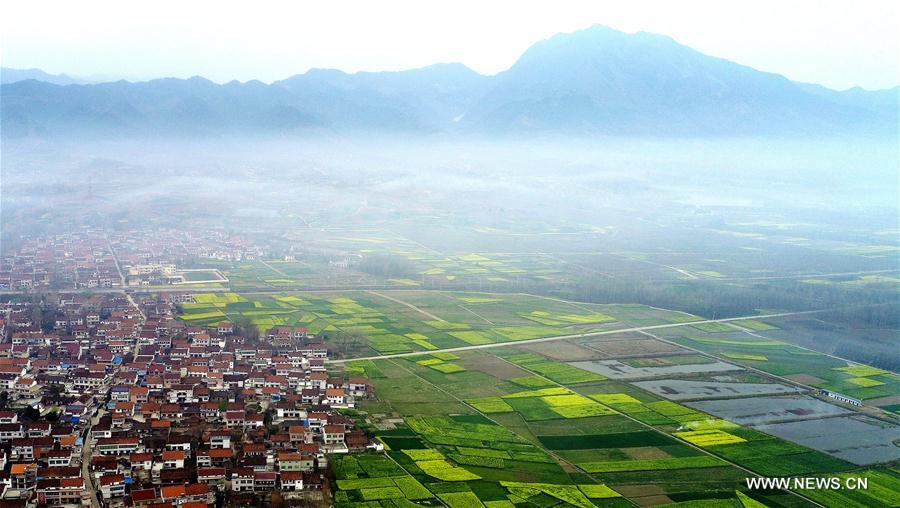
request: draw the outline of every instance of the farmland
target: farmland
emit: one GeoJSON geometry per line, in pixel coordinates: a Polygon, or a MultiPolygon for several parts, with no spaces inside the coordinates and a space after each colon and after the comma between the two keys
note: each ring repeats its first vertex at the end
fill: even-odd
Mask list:
{"type": "Polygon", "coordinates": [[[898,457],[896,441],[900,432],[897,426],[863,416],[844,416],[835,418],[775,423],[756,426],[759,430],[821,451],[825,451],[834,456],[859,465],[869,465],[881,462],[896,461],[898,457]]]}
{"type": "Polygon", "coordinates": [[[688,400],[698,398],[703,398],[760,395],[793,393],[798,391],[797,387],[792,387],[777,383],[749,383],[714,381],[700,381],[680,379],[657,379],[653,380],[635,382],[636,386],[671,400],[688,400]]]}
{"type": "Polygon", "coordinates": [[[896,427],[824,400],[811,387],[881,398],[897,384],[897,374],[823,355],[765,335],[779,331],[777,320],[748,319],[697,323],[698,317],[637,305],[596,305],[528,295],[404,290],[199,294],[181,309],[186,323],[249,320],[262,331],[277,325],[303,326],[324,338],[334,354],[348,361],[331,366],[371,380],[376,398],[362,403],[356,410],[385,447],[380,477],[360,469],[355,478],[335,468],[338,505],[396,506],[405,502],[453,506],[566,505],[639,505],[760,502],[771,506],[802,506],[807,500],[789,491],[747,491],[743,480],[748,474],[775,475],[847,473],[860,466],[900,461],[900,451],[889,439],[896,427]],[[835,445],[825,443],[845,418],[852,430],[835,445]],[[341,334],[353,335],[355,346],[341,350],[341,334]],[[854,445],[852,435],[866,436],[869,446],[854,445]],[[541,337],[559,337],[552,342],[524,342],[541,337]],[[622,331],[650,326],[653,332],[622,331]]]}
{"type": "MultiPolygon", "coordinates": [[[[725,333],[702,333],[662,330],[659,336],[691,348],[723,357],[732,363],[760,370],[770,374],[825,390],[832,391],[863,400],[874,400],[893,396],[900,392],[900,376],[895,373],[865,365],[853,363],[794,345],[779,339],[767,337],[778,332],[778,327],[767,325],[769,331],[753,332],[746,330],[735,330],[725,333]]],[[[734,323],[745,323],[741,320],[734,323]]]]}
{"type": "Polygon", "coordinates": [[[396,275],[372,273],[353,256],[349,266],[334,267],[327,258],[308,256],[301,261],[295,260],[246,261],[238,262],[210,261],[199,263],[198,267],[219,269],[230,279],[232,288],[239,290],[245,289],[309,287],[324,288],[339,286],[376,286],[445,288],[464,287],[476,284],[500,287],[526,283],[571,282],[575,275],[556,259],[541,254],[477,253],[438,255],[414,243],[372,231],[335,230],[331,235],[318,235],[316,242],[328,248],[338,247],[377,256],[386,255],[401,260],[403,268],[396,275]]]}
{"type": "MultiPolygon", "coordinates": [[[[301,326],[316,334],[351,333],[362,340],[355,352],[358,356],[376,354],[392,354],[526,340],[549,336],[588,333],[651,323],[660,324],[679,322],[682,314],[639,306],[581,304],[527,295],[495,295],[490,297],[480,293],[453,293],[410,291],[392,291],[389,297],[377,292],[348,291],[336,292],[255,294],[251,293],[198,293],[194,295],[195,303],[182,304],[180,318],[190,324],[202,325],[223,321],[248,321],[262,333],[275,326],[301,326]]],[[[561,369],[560,376],[564,376],[565,366],[551,366],[546,368],[561,369]]]]}
{"type": "Polygon", "coordinates": [[[851,413],[849,409],[806,396],[772,397],[766,396],[747,399],[737,398],[721,400],[710,400],[685,403],[689,406],[734,422],[746,425],[750,424],[755,425],[783,421],[789,421],[836,416],[851,413]]]}
{"type": "Polygon", "coordinates": [[[741,370],[737,366],[724,362],[718,362],[702,361],[692,364],[657,366],[646,367],[629,365],[622,360],[598,360],[586,362],[572,362],[571,365],[597,373],[613,379],[619,379],[626,380],[667,376],[680,373],[723,372],[741,370]]]}
{"type": "Polygon", "coordinates": [[[812,499],[826,506],[838,506],[856,508],[876,506],[895,506],[900,505],[900,475],[893,469],[879,470],[875,469],[849,474],[839,474],[838,477],[845,481],[848,477],[863,478],[868,481],[868,488],[864,489],[833,491],[816,491],[809,493],[812,499]]]}
{"type": "MultiPolygon", "coordinates": [[[[373,361],[384,377],[373,379],[376,394],[390,404],[397,392],[382,396],[382,386],[412,394],[422,389],[437,390],[448,409],[440,415],[425,407],[402,405],[394,415],[403,418],[403,424],[385,431],[382,440],[390,449],[387,453],[412,473],[441,499],[478,506],[502,502],[520,503],[523,491],[533,504],[543,495],[549,504],[586,505],[576,492],[584,494],[593,489],[616,496],[604,500],[626,499],[641,506],[715,499],[740,501],[745,496],[776,505],[803,505],[803,499],[783,492],[746,492],[742,484],[746,469],[761,474],[817,473],[853,470],[852,463],[668,400],[625,380],[606,379],[588,371],[570,372],[573,366],[512,345],[489,350],[458,352],[449,360],[465,370],[447,373],[437,372],[417,357],[373,361]],[[436,481],[458,485],[451,490],[464,496],[441,497],[436,481]]],[[[747,396],[738,388],[731,396],[747,396]]],[[[740,376],[735,375],[730,383],[739,384],[740,376]]],[[[382,403],[372,403],[380,411],[384,410],[382,403]]],[[[760,376],[745,376],[757,382],[760,376]]]]}

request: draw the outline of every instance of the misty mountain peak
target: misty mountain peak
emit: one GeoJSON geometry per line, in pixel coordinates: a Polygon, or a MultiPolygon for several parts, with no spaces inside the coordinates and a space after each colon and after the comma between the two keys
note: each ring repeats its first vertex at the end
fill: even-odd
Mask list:
{"type": "Polygon", "coordinates": [[[139,135],[144,132],[210,133],[210,129],[245,132],[291,129],[301,125],[321,125],[335,131],[381,130],[415,132],[476,132],[484,135],[534,132],[589,136],[599,134],[683,136],[834,133],[849,128],[881,134],[897,132],[897,91],[868,92],[860,89],[838,92],[819,86],[796,83],[780,76],[700,53],[664,35],[645,32],[629,34],[599,24],[574,32],[558,34],[531,46],[507,71],[484,77],[461,63],[439,63],[411,70],[349,73],[337,69],[315,68],[268,85],[255,81],[219,85],[197,75],[187,80],[169,78],[136,83],[125,82],[50,87],[18,82],[2,86],[3,136],[18,136],[40,133],[118,135],[139,135]]]}

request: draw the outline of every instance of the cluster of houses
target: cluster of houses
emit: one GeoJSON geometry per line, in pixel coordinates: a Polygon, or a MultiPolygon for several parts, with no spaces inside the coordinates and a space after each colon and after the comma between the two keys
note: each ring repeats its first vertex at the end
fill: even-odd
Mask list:
{"type": "Polygon", "coordinates": [[[40,289],[63,288],[111,288],[121,285],[121,279],[116,262],[105,236],[98,232],[88,230],[80,232],[33,239],[23,239],[20,246],[15,252],[5,253],[0,260],[0,290],[26,291],[40,289]]]}
{"type": "Polygon", "coordinates": [[[91,228],[83,228],[70,233],[19,239],[14,248],[5,249],[0,257],[0,291],[42,291],[60,289],[118,288],[124,284],[133,285],[154,285],[170,283],[175,275],[176,266],[203,259],[226,261],[240,261],[266,258],[269,254],[268,247],[246,236],[215,231],[192,231],[145,229],[107,231],[91,228]]]}
{"type": "Polygon", "coordinates": [[[251,345],[226,322],[210,326],[188,326],[174,318],[174,304],[191,300],[188,294],[164,293],[133,300],[123,293],[59,296],[53,330],[43,329],[28,320],[34,314],[31,303],[0,304],[0,461],[0,506],[67,505],[206,507],[238,496],[250,505],[277,489],[284,496],[308,494],[322,488],[328,455],[380,447],[346,415],[358,400],[371,396],[367,379],[331,377],[324,366],[329,353],[325,345],[300,327],[275,327],[251,345]]]}
{"type": "Polygon", "coordinates": [[[167,265],[181,265],[188,261],[203,259],[223,261],[240,261],[264,258],[268,253],[268,249],[263,242],[243,235],[211,230],[183,230],[154,228],[146,230],[132,230],[113,232],[109,236],[110,243],[122,266],[143,266],[144,272],[150,268],[163,272],[167,265]]]}

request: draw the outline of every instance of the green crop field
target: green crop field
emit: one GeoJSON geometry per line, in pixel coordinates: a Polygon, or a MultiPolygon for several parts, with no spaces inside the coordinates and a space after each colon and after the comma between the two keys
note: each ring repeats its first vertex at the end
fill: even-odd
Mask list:
{"type": "MultiPolygon", "coordinates": [[[[832,490],[811,490],[808,494],[813,500],[827,506],[836,506],[854,508],[860,508],[878,506],[900,506],[900,474],[894,469],[884,469],[880,470],[868,470],[860,472],[838,474],[842,486],[847,486],[846,480],[851,477],[858,482],[859,478],[867,480],[867,488],[847,488],[832,490]]],[[[852,485],[857,486],[857,482],[852,485]]]]}
{"type": "Polygon", "coordinates": [[[828,390],[864,400],[888,397],[900,393],[900,375],[865,365],[850,363],[777,340],[761,338],[760,334],[750,335],[740,333],[730,334],[724,340],[719,333],[704,335],[697,333],[683,335],[674,328],[672,332],[662,331],[663,335],[680,344],[720,356],[731,362],[752,367],[779,376],[805,383],[820,389],[828,390]]]}
{"type": "MultiPolygon", "coordinates": [[[[506,295],[487,297],[480,293],[439,293],[423,291],[391,291],[389,295],[385,293],[352,291],[329,293],[286,292],[270,294],[194,293],[195,303],[181,303],[179,317],[188,323],[203,325],[225,320],[248,320],[263,332],[274,326],[301,326],[326,337],[341,333],[349,333],[363,340],[347,353],[361,357],[367,354],[391,354],[517,341],[611,329],[639,324],[654,315],[653,322],[680,322],[686,318],[683,314],[645,307],[592,305],[553,300],[525,295],[506,295]]],[[[559,364],[535,363],[530,370],[567,384],[597,380],[598,376],[559,364]]],[[[438,367],[449,370],[454,367],[438,367]]]]}
{"type": "MultiPolygon", "coordinates": [[[[390,456],[440,500],[494,506],[519,505],[526,499],[531,503],[582,505],[586,500],[593,505],[626,502],[646,503],[652,497],[633,486],[652,482],[658,495],[672,502],[692,503],[705,502],[712,491],[720,502],[739,503],[746,500],[790,505],[799,499],[783,492],[748,493],[742,483],[746,474],[731,464],[736,464],[756,472],[784,474],[787,467],[813,475],[827,471],[850,471],[853,465],[827,455],[723,420],[649,393],[629,384],[597,377],[554,380],[551,376],[569,369],[549,366],[568,365],[513,346],[484,351],[464,351],[439,358],[433,354],[409,359],[380,360],[352,365],[357,373],[375,372],[376,394],[404,418],[404,425],[383,435],[390,456]],[[449,408],[440,413],[432,410],[432,406],[404,403],[419,390],[445,398],[449,408]],[[465,367],[464,371],[447,374],[434,371],[433,367],[449,363],[465,367]],[[407,383],[416,384],[416,389],[395,392],[407,383]],[[391,391],[383,396],[379,386],[388,386],[391,391]]],[[[858,371],[850,373],[884,375],[858,371]]]]}
{"type": "MultiPolygon", "coordinates": [[[[193,303],[181,305],[180,317],[191,325],[247,318],[262,330],[277,325],[305,326],[327,340],[346,332],[359,339],[349,356],[422,352],[417,356],[383,360],[350,361],[342,367],[349,374],[370,378],[377,398],[359,405],[363,416],[375,412],[402,418],[403,424],[378,436],[388,449],[380,462],[358,463],[359,472],[337,474],[337,505],[424,503],[440,502],[449,506],[570,505],[576,506],[654,504],[656,499],[687,506],[715,503],[738,506],[753,502],[793,505],[799,498],[783,492],[752,493],[745,490],[741,467],[761,475],[821,474],[850,472],[855,465],[831,455],[747,428],[642,390],[629,382],[614,381],[568,362],[591,355],[594,349],[637,353],[620,361],[633,369],[668,368],[674,377],[711,379],[714,373],[694,373],[690,366],[714,365],[717,360],[692,351],[643,343],[641,349],[615,348],[616,343],[566,339],[554,346],[516,347],[520,340],[662,324],[686,325],[656,330],[659,337],[732,363],[864,399],[886,397],[900,389],[900,376],[884,370],[845,362],[764,335],[778,330],[777,325],[751,319],[734,322],[741,328],[719,323],[693,324],[697,317],[635,305],[592,305],[520,295],[410,291],[285,292],[268,295],[232,293],[199,293],[193,303]],[[494,349],[448,352],[443,349],[503,343],[494,349]],[[634,486],[654,484],[652,496],[634,486]],[[694,481],[674,481],[687,475],[694,481]]],[[[736,382],[764,382],[763,375],[737,372],[727,374],[736,382]]]]}

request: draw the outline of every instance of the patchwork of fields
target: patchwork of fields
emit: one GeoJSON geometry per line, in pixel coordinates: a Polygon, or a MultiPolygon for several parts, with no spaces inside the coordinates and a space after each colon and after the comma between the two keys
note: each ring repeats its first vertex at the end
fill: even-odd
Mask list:
{"type": "Polygon", "coordinates": [[[768,328],[746,326],[747,321],[737,321],[733,323],[745,329],[716,332],[705,332],[693,326],[679,329],[660,330],[657,335],[670,341],[726,359],[731,363],[755,369],[792,381],[824,390],[836,392],[865,401],[881,399],[876,405],[896,413],[900,408],[891,398],[900,393],[900,375],[866,365],[852,364],[847,361],[796,346],[780,340],[765,337],[766,332],[776,330],[774,325],[754,320],[753,323],[760,323],[768,328]]]}
{"type": "Polygon", "coordinates": [[[822,355],[764,335],[777,329],[777,321],[745,320],[723,323],[696,323],[697,317],[638,305],[593,305],[525,295],[411,291],[371,292],[355,291],[260,294],[198,294],[194,304],[184,304],[181,319],[194,324],[247,318],[262,330],[278,325],[305,326],[319,335],[354,333],[363,341],[346,363],[331,367],[372,380],[376,396],[349,413],[386,445],[385,453],[333,458],[332,470],[337,479],[335,497],[338,506],[381,506],[444,505],[452,507],[567,506],[806,506],[819,495],[780,491],[747,491],[744,481],[748,475],[775,476],[857,474],[871,478],[868,499],[855,492],[830,492],[828,500],[849,506],[894,505],[900,501],[894,489],[900,477],[890,466],[900,461],[900,449],[893,443],[900,431],[888,412],[876,419],[823,398],[812,386],[866,399],[879,399],[900,388],[900,375],[822,355]],[[648,333],[614,331],[655,325],[677,325],[648,333]],[[552,342],[520,344],[523,339],[572,335],[552,342]],[[497,348],[449,352],[445,349],[497,344],[497,348]],[[385,358],[380,356],[416,352],[416,356],[385,358]],[[581,337],[599,331],[612,333],[581,337]]]}
{"type": "Polygon", "coordinates": [[[374,284],[376,279],[364,273],[332,268],[326,261],[308,258],[303,261],[263,261],[255,260],[234,262],[207,260],[197,263],[199,267],[219,269],[229,280],[229,287],[237,291],[264,288],[290,288],[299,286],[340,285],[359,285],[374,284]]]}
{"type": "MultiPolygon", "coordinates": [[[[486,350],[348,363],[345,367],[353,374],[370,375],[379,399],[361,405],[360,418],[403,417],[402,424],[378,426],[376,433],[390,450],[386,453],[438,497],[452,479],[459,506],[507,506],[511,503],[532,506],[587,506],[577,493],[585,493],[585,485],[622,497],[586,498],[596,506],[606,506],[618,499],[642,506],[673,504],[687,506],[783,506],[807,506],[807,498],[780,491],[746,491],[743,481],[750,473],[768,476],[815,475],[856,471],[857,464],[811,442],[805,445],[793,436],[742,425],[638,387],[640,381],[616,380],[534,352],[533,348],[510,346],[486,350]],[[441,372],[433,367],[450,363],[455,368],[441,372]],[[526,491],[508,489],[524,483],[532,484],[526,491]]],[[[703,369],[710,359],[680,352],[672,355],[620,359],[645,365],[676,364],[697,369],[681,371],[678,381],[729,386],[725,398],[720,391],[694,393],[696,400],[739,404],[758,399],[757,393],[781,393],[785,385],[751,372],[707,373],[703,369]],[[721,375],[722,381],[708,380],[721,375]]],[[[861,473],[875,479],[875,499],[888,505],[900,500],[889,488],[900,478],[892,469],[876,469],[861,473]]],[[[598,346],[596,337],[563,341],[561,349],[569,355],[598,346]]],[[[807,399],[826,407],[831,405],[811,398],[787,395],[796,403],[807,399]]],[[[818,419],[821,414],[804,414],[812,421],[827,422],[833,418],[818,419]]],[[[847,504],[857,494],[847,493],[847,504]]],[[[349,492],[348,502],[359,499],[349,492]]],[[[894,446],[893,460],[900,458],[894,446]]]]}
{"type": "Polygon", "coordinates": [[[247,319],[263,332],[270,327],[283,325],[307,327],[314,334],[345,332],[364,337],[366,342],[356,355],[391,354],[517,341],[560,335],[588,333],[626,327],[683,322],[686,315],[638,305],[603,305],[583,304],[525,295],[490,295],[475,293],[392,291],[389,296],[374,292],[353,291],[349,292],[285,293],[279,294],[199,293],[194,295],[196,303],[182,304],[180,318],[191,324],[205,325],[225,320],[247,319]]]}
{"type": "MultiPolygon", "coordinates": [[[[404,417],[404,423],[379,432],[392,457],[440,497],[440,491],[468,492],[469,506],[504,506],[518,502],[582,506],[630,504],[622,498],[634,484],[634,475],[654,476],[663,471],[711,470],[716,480],[679,481],[670,485],[673,497],[688,500],[713,485],[719,496],[739,489],[740,471],[716,458],[680,443],[677,439],[632,420],[595,399],[606,400],[601,392],[585,394],[536,372],[554,363],[511,348],[497,355],[468,351],[449,361],[465,370],[445,374],[411,359],[382,360],[346,366],[354,373],[370,372],[380,400],[360,407],[371,414],[396,414],[404,417]],[[458,483],[455,487],[434,485],[438,481],[458,483]],[[430,400],[439,407],[421,405],[430,400]]],[[[563,363],[556,363],[575,388],[608,382],[585,372],[585,379],[563,363]]]]}
{"type": "Polygon", "coordinates": [[[384,285],[395,287],[452,288],[480,284],[494,289],[527,283],[569,283],[575,281],[582,270],[548,255],[527,253],[516,254],[498,253],[439,254],[398,238],[374,235],[370,232],[359,232],[350,236],[336,236],[329,248],[337,245],[362,254],[389,255],[404,262],[404,271],[397,276],[379,277],[366,272],[356,265],[335,267],[326,260],[307,255],[302,261],[244,261],[238,262],[206,261],[197,266],[219,269],[227,276],[233,289],[242,290],[266,288],[331,287],[350,286],[354,287],[384,285]]]}

